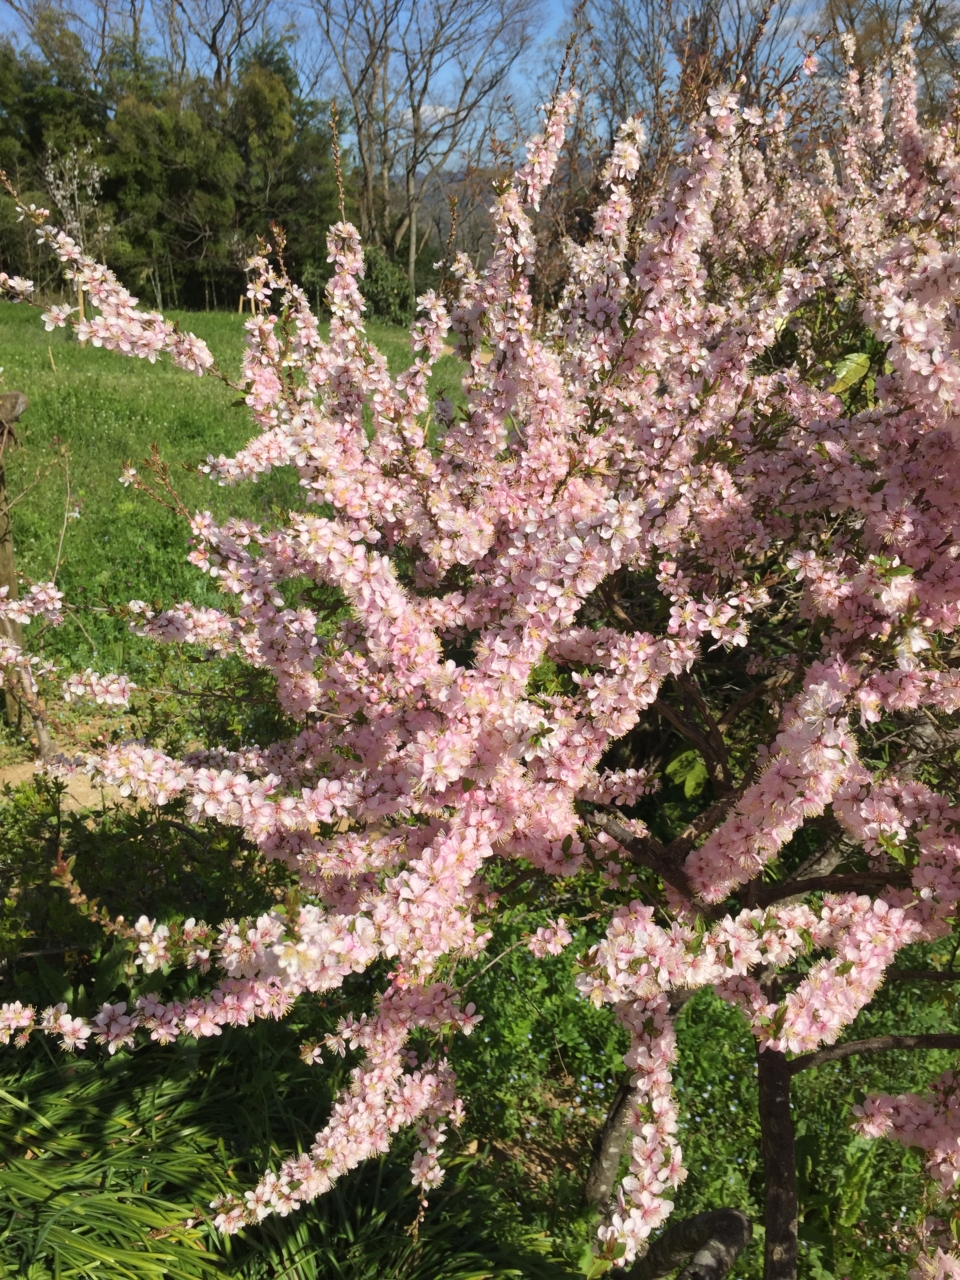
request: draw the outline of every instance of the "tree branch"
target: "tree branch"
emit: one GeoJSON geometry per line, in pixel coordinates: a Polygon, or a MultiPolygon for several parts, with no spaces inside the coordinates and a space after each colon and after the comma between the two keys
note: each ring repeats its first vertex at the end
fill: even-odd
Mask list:
{"type": "Polygon", "coordinates": [[[689,823],[685,829],[666,846],[651,835],[641,838],[636,837],[623,825],[618,811],[614,809],[605,812],[599,805],[592,815],[592,822],[620,843],[635,861],[653,871],[696,905],[698,911],[706,918],[719,918],[723,913],[722,908],[708,906],[699,900],[686,874],[683,864],[702,832],[712,828],[732,810],[755,779],[757,769],[755,764],[747,771],[735,791],[729,792],[715,801],[689,823]]]}
{"type": "Polygon", "coordinates": [[[931,1033],[916,1035],[893,1035],[873,1037],[858,1041],[848,1042],[798,1056],[789,1062],[788,1069],[791,1076],[810,1068],[858,1054],[898,1049],[960,1049],[960,1034],[931,1033]]]}
{"type": "Polygon", "coordinates": [[[594,1142],[591,1160],[584,1187],[584,1196],[588,1203],[602,1207],[612,1194],[617,1178],[621,1156],[629,1128],[634,1092],[631,1082],[633,1073],[628,1071],[621,1079],[607,1117],[594,1142]]]}
{"type": "Polygon", "coordinates": [[[720,763],[712,746],[707,737],[680,715],[667,703],[662,698],[658,698],[654,703],[652,708],[671,724],[679,733],[696,747],[709,766],[715,766],[710,771],[712,776],[720,775],[721,779],[720,763]]]}
{"type": "Polygon", "coordinates": [[[717,727],[721,731],[733,724],[739,714],[754,702],[760,696],[778,687],[790,682],[794,677],[792,672],[784,672],[767,678],[743,692],[734,702],[720,717],[717,722],[717,727]]]}
{"type": "Polygon", "coordinates": [[[676,1280],[724,1280],[752,1236],[752,1223],[745,1213],[736,1208],[723,1208],[702,1213],[668,1227],[651,1246],[648,1252],[624,1273],[626,1280],[656,1280],[683,1266],[676,1280]]]}
{"type": "Polygon", "coordinates": [[[761,908],[792,897],[800,897],[813,892],[837,892],[865,888],[875,885],[887,885],[900,888],[910,887],[910,876],[901,872],[865,872],[845,874],[829,874],[771,884],[758,889],[753,896],[753,904],[761,908]]]}
{"type": "Polygon", "coordinates": [[[960,982],[960,971],[954,970],[947,970],[941,971],[930,969],[906,969],[892,968],[887,970],[885,976],[888,980],[894,978],[909,981],[915,980],[947,983],[960,982]]]}
{"type": "Polygon", "coordinates": [[[650,869],[680,892],[685,897],[692,899],[696,896],[681,865],[670,854],[670,850],[664,846],[653,836],[640,838],[633,835],[614,814],[597,811],[592,816],[593,824],[617,841],[636,862],[650,869]]]}
{"type": "MultiPolygon", "coordinates": [[[[631,1112],[636,1100],[633,1082],[635,1073],[628,1069],[622,1076],[605,1121],[594,1141],[591,1160],[584,1186],[584,1197],[587,1202],[602,1207],[610,1201],[617,1179],[620,1161],[630,1128],[631,1112]]],[[[675,1017],[683,1007],[697,992],[692,988],[675,988],[668,995],[670,1016],[675,1017]]]]}
{"type": "Polygon", "coordinates": [[[732,789],[732,779],[729,766],[729,756],[726,744],[708,705],[699,690],[696,680],[689,675],[677,676],[678,683],[686,696],[694,704],[704,724],[715,766],[711,771],[715,785],[719,784],[722,790],[726,792],[732,789]]]}

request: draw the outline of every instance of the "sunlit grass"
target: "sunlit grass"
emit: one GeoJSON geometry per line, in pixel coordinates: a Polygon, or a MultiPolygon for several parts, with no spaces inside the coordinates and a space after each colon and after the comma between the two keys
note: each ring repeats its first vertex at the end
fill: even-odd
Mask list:
{"type": "MultiPolygon", "coordinates": [[[[30,579],[43,581],[54,575],[76,610],[62,627],[44,635],[45,652],[80,666],[90,663],[104,669],[136,666],[141,649],[123,624],[103,611],[136,598],[167,605],[182,599],[211,604],[219,597],[214,585],[186,562],[188,530],[175,514],[118,483],[122,467],[145,458],[154,444],[171,468],[177,491],[188,508],[210,510],[217,516],[238,515],[270,522],[276,511],[301,502],[296,475],[289,467],[253,482],[225,489],[195,471],[208,455],[235,452],[254,432],[250,416],[231,389],[212,377],[196,378],[162,360],[155,365],[78,344],[67,331],[46,332],[35,309],[0,302],[0,363],[3,367],[2,390],[22,390],[31,401],[18,429],[19,446],[7,457],[8,485],[15,501],[14,530],[18,569],[30,579]]],[[[239,373],[244,337],[242,317],[224,313],[170,313],[185,328],[205,338],[228,377],[239,373]]],[[[371,323],[369,332],[397,374],[411,359],[410,336],[402,329],[371,323]]],[[[438,363],[431,391],[456,392],[461,366],[453,356],[444,356],[438,363]]]]}

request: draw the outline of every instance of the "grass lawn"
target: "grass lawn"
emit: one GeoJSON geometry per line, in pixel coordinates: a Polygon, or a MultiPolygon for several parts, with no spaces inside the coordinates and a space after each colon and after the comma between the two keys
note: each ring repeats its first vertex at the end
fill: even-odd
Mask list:
{"type": "MultiPolygon", "coordinates": [[[[125,669],[135,674],[146,647],[130,636],[124,624],[100,611],[139,598],[168,605],[182,599],[213,604],[219,597],[213,584],[185,562],[187,530],[176,516],[117,482],[123,465],[144,458],[155,441],[173,473],[186,506],[270,521],[272,509],[298,503],[297,477],[289,468],[232,488],[222,488],[194,470],[209,454],[232,453],[253,434],[247,408],[234,406],[235,394],[212,378],[197,378],[173,367],[165,359],[155,365],[79,344],[67,331],[46,332],[36,309],[0,302],[0,363],[3,367],[2,390],[22,390],[31,401],[18,430],[21,445],[7,460],[8,486],[16,504],[13,514],[17,569],[30,580],[47,580],[54,574],[62,537],[57,583],[80,613],[43,637],[44,651],[72,666],[94,665],[98,670],[125,669]],[[75,506],[80,515],[64,519],[75,506]]],[[[238,374],[244,339],[242,318],[233,313],[168,313],[207,341],[225,372],[238,374]]],[[[404,329],[372,324],[369,331],[396,374],[410,361],[410,340],[404,329]]],[[[457,395],[461,364],[451,355],[439,360],[432,391],[457,395]]]]}

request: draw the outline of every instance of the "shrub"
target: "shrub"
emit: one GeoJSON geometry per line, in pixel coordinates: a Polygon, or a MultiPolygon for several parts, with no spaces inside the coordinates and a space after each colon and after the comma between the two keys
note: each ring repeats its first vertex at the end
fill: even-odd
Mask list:
{"type": "Polygon", "coordinates": [[[407,275],[402,266],[394,261],[379,247],[369,247],[363,251],[365,269],[361,291],[370,316],[391,324],[404,325],[409,324],[414,310],[412,303],[410,283],[407,275]]]}
{"type": "MultiPolygon", "coordinates": [[[[956,190],[960,164],[955,120],[920,124],[911,51],[906,43],[893,67],[863,78],[850,66],[835,119],[827,96],[791,83],[796,106],[767,114],[716,91],[652,216],[640,227],[630,193],[644,162],[640,122],[622,124],[590,243],[570,249],[569,281],[557,311],[536,330],[529,286],[536,255],[534,212],[554,171],[576,95],[558,93],[515,181],[496,196],[493,251],[482,273],[461,256],[443,293],[420,298],[412,366],[394,380],[363,330],[360,238],[348,223],[331,228],[330,342],[322,341],[304,295],[265,256],[251,263],[261,307],[237,387],[260,429],[247,447],[206,467],[222,485],[292,465],[307,501],[272,524],[191,515],[192,563],[218,582],[225,608],[131,606],[134,626],[150,637],[232,652],[271,675],[287,730],[265,747],[172,754],[142,743],[115,743],[90,762],[103,778],[151,805],[183,804],[191,822],[231,826],[297,877],[283,904],[215,928],[191,918],[119,920],[88,902],[64,865],[58,874],[79,907],[125,945],[144,976],[130,1002],[106,1003],[91,1020],[66,1007],[3,1006],[5,1035],[53,1034],[67,1050],[99,1040],[113,1055],[146,1034],[163,1043],[281,1016],[366,972],[381,983],[370,1005],[301,1047],[305,1062],[350,1055],[350,1073],[313,1145],[217,1208],[225,1233],[301,1208],[408,1128],[418,1143],[412,1177],[424,1196],[442,1180],[441,1147],[463,1114],[449,1047],[482,1018],[469,996],[500,922],[525,901],[532,908],[518,944],[549,964],[587,923],[595,939],[578,960],[578,990],[620,1022],[628,1071],[600,1136],[586,1187],[605,1210],[593,1274],[640,1257],[632,1276],[663,1274],[704,1248],[728,1269],[750,1234],[745,1213],[727,1204],[663,1230],[686,1171],[677,1135],[675,1016],[692,990],[712,988],[756,1045],[767,1280],[796,1275],[798,1203],[791,1081],[798,1073],[871,1051],[960,1048],[960,1036],[898,1021],[866,1040],[840,1040],[886,981],[922,962],[921,981],[949,960],[960,886],[954,714],[960,702],[953,636],[960,618],[956,190]],[[429,402],[426,379],[450,334],[465,364],[463,406],[429,402]],[[176,975],[217,965],[225,976],[187,1001],[177,997],[176,975]],[[631,1170],[612,1196],[625,1141],[631,1170]]],[[[25,206],[41,237],[77,274],[99,314],[77,326],[91,342],[217,375],[206,345],[154,314],[138,312],[115,279],[25,206]]],[[[859,1132],[920,1149],[932,1180],[948,1194],[958,1173],[955,1076],[947,1073],[927,1095],[865,1096],[853,1108],[859,1132]]],[[[923,1274],[955,1274],[945,1233],[917,1223],[923,1274]]],[[[59,617],[59,592],[41,583],[4,612],[10,620],[59,617]]],[[[69,695],[125,701],[123,677],[90,671],[69,680],[69,695]]],[[[156,462],[125,479],[178,508],[168,473],[156,462]]],[[[30,698],[34,667],[11,642],[4,660],[30,698]]],[[[30,297],[28,282],[0,277],[8,296],[30,297]]]]}

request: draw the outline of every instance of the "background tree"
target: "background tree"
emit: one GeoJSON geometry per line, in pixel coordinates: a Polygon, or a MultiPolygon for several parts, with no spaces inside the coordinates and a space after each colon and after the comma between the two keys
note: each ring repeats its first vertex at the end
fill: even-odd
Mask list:
{"type": "Polygon", "coordinates": [[[208,72],[215,91],[229,91],[235,64],[266,18],[269,0],[169,0],[167,29],[173,34],[177,47],[183,49],[180,61],[187,61],[186,49],[192,41],[202,53],[202,61],[193,64],[197,70],[208,72]]]}
{"type": "MultiPolygon", "coordinates": [[[[818,18],[818,29],[824,33],[838,31],[852,34],[856,39],[856,56],[858,67],[864,69],[887,56],[896,46],[899,35],[907,21],[914,23],[917,64],[925,105],[933,109],[945,102],[958,66],[957,30],[960,25],[960,7],[951,0],[932,0],[918,4],[906,4],[899,0],[825,0],[818,18]]],[[[839,74],[844,61],[835,52],[836,46],[828,41],[824,47],[827,64],[839,74]]]]}
{"type": "Polygon", "coordinates": [[[340,85],[350,105],[359,169],[359,214],[366,244],[386,248],[395,256],[406,240],[408,278],[413,289],[419,250],[418,216],[428,189],[450,165],[464,164],[487,122],[485,111],[505,88],[511,69],[529,49],[537,10],[532,0],[455,0],[447,5],[428,0],[312,0],[336,65],[335,85],[340,85]]]}

